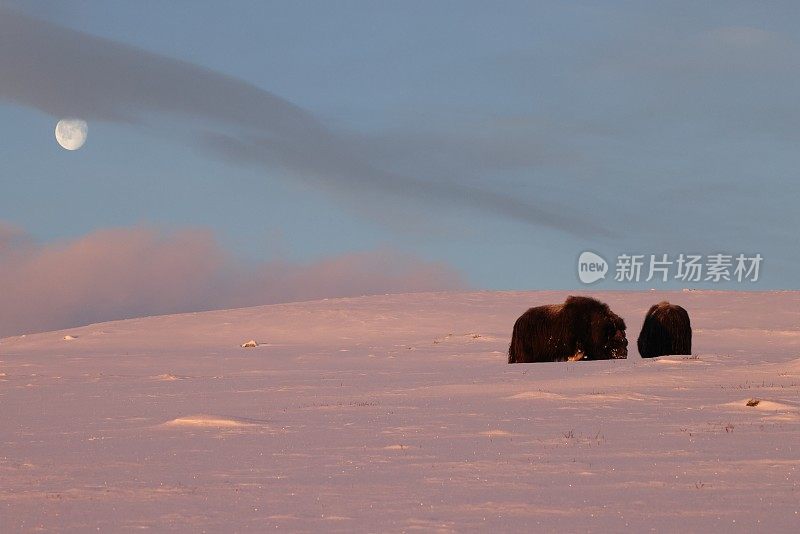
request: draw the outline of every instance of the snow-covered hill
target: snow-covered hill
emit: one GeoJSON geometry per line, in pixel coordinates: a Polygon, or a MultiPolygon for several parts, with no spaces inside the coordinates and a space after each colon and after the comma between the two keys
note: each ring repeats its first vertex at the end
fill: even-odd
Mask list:
{"type": "Polygon", "coordinates": [[[692,291],[595,293],[628,322],[631,354],[625,361],[506,365],[506,352],[514,320],[529,306],[564,301],[565,292],[426,293],[341,299],[129,320],[1,340],[0,345],[0,532],[45,528],[71,531],[144,529],[189,531],[344,530],[482,530],[643,531],[757,530],[795,532],[800,522],[800,292],[745,293],[692,291]],[[693,317],[695,356],[641,360],[634,341],[649,305],[664,299],[683,305],[693,317]],[[251,339],[259,346],[242,348],[251,339]]]}

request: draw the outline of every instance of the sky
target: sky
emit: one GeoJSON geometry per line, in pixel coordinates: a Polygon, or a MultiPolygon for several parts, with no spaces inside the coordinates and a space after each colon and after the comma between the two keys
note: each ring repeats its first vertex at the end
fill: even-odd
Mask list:
{"type": "Polygon", "coordinates": [[[446,289],[577,289],[584,287],[577,274],[577,258],[590,250],[608,261],[610,273],[591,289],[670,288],[797,289],[798,240],[800,79],[799,5],[791,2],[379,2],[189,2],[149,3],[112,1],[24,2],[0,0],[0,263],[7,290],[0,298],[0,335],[138,315],[377,292],[446,289]],[[763,256],[756,282],[615,281],[615,263],[622,254],[763,256]],[[57,120],[71,115],[88,121],[90,134],[84,147],[71,153],[60,148],[52,135],[57,120]]]}

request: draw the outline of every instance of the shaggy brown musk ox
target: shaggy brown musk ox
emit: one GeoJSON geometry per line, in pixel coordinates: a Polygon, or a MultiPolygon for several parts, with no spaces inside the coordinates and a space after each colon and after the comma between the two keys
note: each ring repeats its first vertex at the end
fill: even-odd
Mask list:
{"type": "Polygon", "coordinates": [[[625,333],[626,327],[623,319],[612,312],[607,305],[593,298],[576,296],[569,296],[563,304],[538,306],[531,308],[518,318],[514,327],[508,354],[508,363],[551,362],[573,360],[594,360],[626,358],[628,342],[625,333]]]}
{"type": "Polygon", "coordinates": [[[665,300],[652,306],[646,316],[637,343],[641,357],[646,358],[668,355],[691,355],[692,332],[689,315],[683,307],[671,304],[665,300]]]}

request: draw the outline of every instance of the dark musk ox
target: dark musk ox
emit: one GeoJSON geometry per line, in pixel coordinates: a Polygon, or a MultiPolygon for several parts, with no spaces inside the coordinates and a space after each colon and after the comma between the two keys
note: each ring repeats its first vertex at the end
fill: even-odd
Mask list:
{"type": "Polygon", "coordinates": [[[689,315],[683,307],[663,301],[652,306],[647,313],[642,329],[637,342],[639,352],[642,358],[647,358],[668,355],[691,355],[692,332],[689,315]]]}
{"type": "Polygon", "coordinates": [[[616,359],[626,358],[628,342],[625,335],[626,326],[622,318],[613,313],[606,304],[590,297],[569,296],[563,304],[545,305],[531,308],[518,318],[515,324],[509,349],[508,363],[518,363],[616,359]]]}

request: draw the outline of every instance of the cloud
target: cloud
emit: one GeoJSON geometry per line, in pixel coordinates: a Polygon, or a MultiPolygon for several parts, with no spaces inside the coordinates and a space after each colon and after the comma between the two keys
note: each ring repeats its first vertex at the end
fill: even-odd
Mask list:
{"type": "Polygon", "coordinates": [[[309,171],[311,176],[316,176],[315,184],[335,195],[356,192],[371,202],[381,202],[386,193],[396,197],[437,204],[439,209],[448,208],[451,204],[460,207],[470,207],[507,216],[533,224],[541,224],[583,237],[598,237],[612,235],[599,224],[588,224],[581,215],[569,210],[557,208],[548,202],[543,205],[535,205],[478,187],[442,181],[427,181],[380,169],[360,159],[341,157],[344,153],[335,156],[330,152],[337,150],[328,146],[318,146],[306,153],[278,141],[255,137],[245,139],[218,133],[205,135],[205,146],[228,160],[267,168],[279,164],[289,169],[301,167],[309,171]]]}
{"type": "Polygon", "coordinates": [[[318,131],[322,128],[309,114],[283,99],[247,83],[180,60],[172,59],[52,24],[0,7],[0,68],[4,74],[0,83],[0,96],[20,104],[33,107],[56,117],[75,115],[88,120],[133,121],[141,112],[164,112],[175,113],[273,132],[277,135],[299,135],[307,131],[318,131]]]}
{"type": "Polygon", "coordinates": [[[187,62],[166,57],[62,27],[0,7],[0,97],[17,104],[38,109],[55,117],[77,116],[87,120],[134,122],[147,115],[166,113],[180,114],[210,124],[216,134],[203,137],[215,153],[237,164],[246,163],[270,170],[280,167],[291,171],[291,176],[323,186],[329,193],[348,199],[381,198],[382,202],[412,199],[415,206],[469,208],[585,237],[605,236],[609,233],[582,215],[546,199],[524,200],[460,184],[457,171],[443,180],[433,180],[422,172],[424,178],[386,171],[368,154],[369,143],[356,143],[352,136],[330,130],[303,109],[282,98],[251,84],[187,62]]]}
{"type": "Polygon", "coordinates": [[[140,316],[237,307],[320,298],[382,293],[456,289],[466,287],[459,273],[442,264],[426,262],[391,251],[352,253],[303,264],[280,261],[248,265],[234,259],[220,247],[209,232],[200,230],[183,230],[168,234],[142,227],[100,230],[74,240],[39,245],[17,228],[0,224],[0,332],[0,336],[64,328],[96,322],[140,316]]]}

